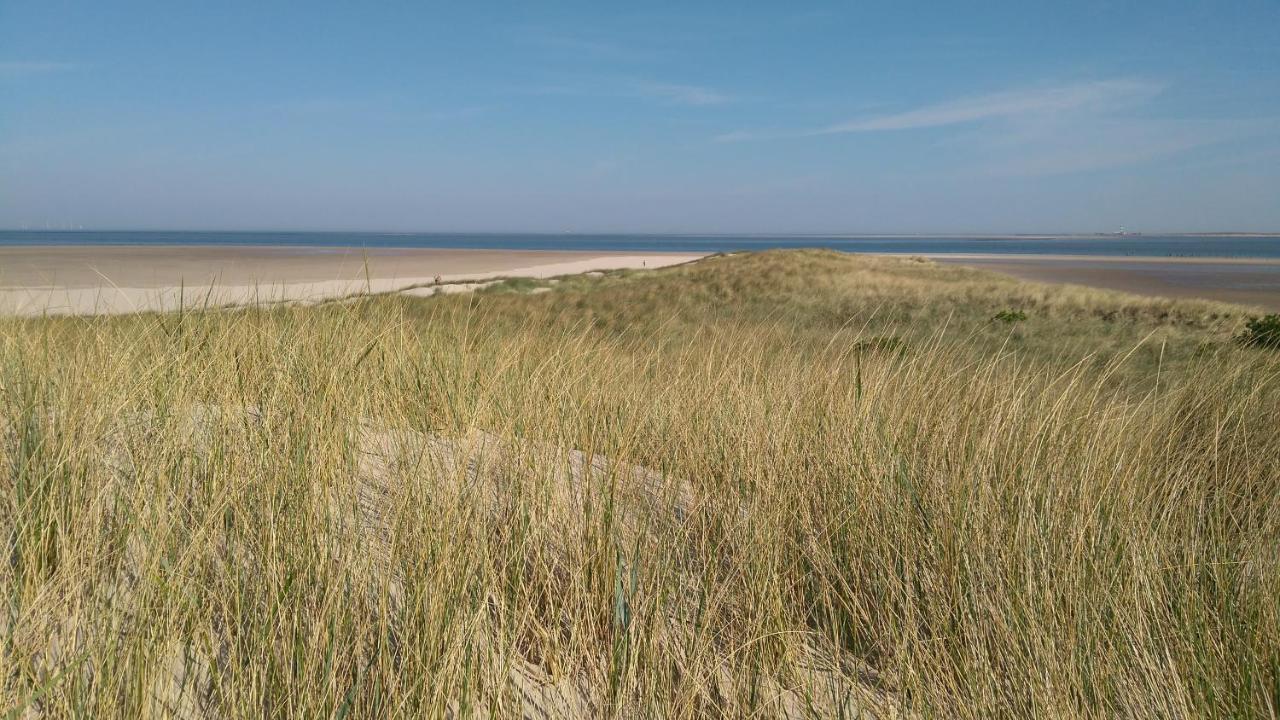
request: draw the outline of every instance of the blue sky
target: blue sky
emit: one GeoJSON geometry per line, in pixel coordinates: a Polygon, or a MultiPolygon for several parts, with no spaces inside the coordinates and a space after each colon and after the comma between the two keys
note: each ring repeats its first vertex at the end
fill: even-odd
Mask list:
{"type": "Polygon", "coordinates": [[[1270,0],[1200,2],[766,3],[607,3],[81,2],[0,0],[0,227],[78,224],[90,228],[719,232],[1006,232],[1144,230],[1280,230],[1280,3],[1270,0]]]}

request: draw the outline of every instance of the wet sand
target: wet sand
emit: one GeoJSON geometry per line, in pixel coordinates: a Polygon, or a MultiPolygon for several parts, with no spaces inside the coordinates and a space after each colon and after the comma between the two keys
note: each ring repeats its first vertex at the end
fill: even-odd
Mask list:
{"type": "Polygon", "coordinates": [[[1088,256],[1046,255],[998,255],[939,254],[928,256],[937,261],[960,264],[1002,273],[1023,279],[1042,282],[1067,283],[1111,289],[1149,296],[1210,299],[1251,306],[1273,312],[1280,311],[1280,260],[1272,259],[1088,256]]]}
{"type": "Polygon", "coordinates": [[[0,246],[0,314],[99,314],[176,309],[180,302],[186,307],[284,301],[310,302],[362,292],[389,292],[416,285],[486,279],[504,276],[542,277],[621,268],[652,268],[692,261],[702,255],[686,253],[630,253],[547,251],[227,246],[0,246]]]}

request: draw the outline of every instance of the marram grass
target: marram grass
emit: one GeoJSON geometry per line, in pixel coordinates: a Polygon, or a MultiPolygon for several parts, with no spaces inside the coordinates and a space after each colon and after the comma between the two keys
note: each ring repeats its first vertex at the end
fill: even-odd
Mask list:
{"type": "Polygon", "coordinates": [[[1117,294],[1033,285],[922,263],[799,252],[716,258],[673,270],[563,280],[539,296],[502,291],[418,300],[389,297],[326,306],[125,317],[0,321],[0,538],[0,705],[17,717],[1153,717],[1273,717],[1280,714],[1280,371],[1276,354],[1231,343],[1246,314],[1228,305],[1143,300],[1117,294]]]}

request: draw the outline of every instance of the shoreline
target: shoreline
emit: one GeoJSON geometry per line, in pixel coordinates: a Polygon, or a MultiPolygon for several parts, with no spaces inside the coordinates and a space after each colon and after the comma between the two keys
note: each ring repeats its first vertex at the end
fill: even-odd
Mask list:
{"type": "MultiPolygon", "coordinates": [[[[5,235],[148,235],[285,235],[416,237],[482,236],[491,237],[517,236],[560,237],[598,236],[603,237],[629,237],[638,236],[683,238],[696,237],[822,238],[989,239],[1062,239],[1139,240],[1157,238],[1280,238],[1280,231],[1253,232],[1241,231],[1187,232],[1173,231],[1156,231],[1136,233],[1096,232],[1030,232],[1026,233],[994,232],[951,232],[929,233],[878,232],[752,232],[705,232],[685,231],[655,232],[595,231],[587,230],[568,232],[556,231],[416,230],[335,230],[311,229],[151,229],[19,228],[0,228],[0,239],[5,235]]],[[[100,244],[138,244],[125,242],[100,244]]]]}
{"type": "Polygon", "coordinates": [[[1079,285],[1125,292],[1152,297],[1213,300],[1247,306],[1271,312],[1280,312],[1280,259],[1270,258],[1244,259],[1240,258],[1163,257],[1076,255],[927,254],[922,256],[939,263],[965,266],[999,273],[1028,281],[1079,285]]]}
{"type": "Polygon", "coordinates": [[[941,261],[990,263],[1011,262],[1079,262],[1123,264],[1127,263],[1231,265],[1259,265],[1280,266],[1280,258],[1260,258],[1217,256],[1168,256],[1057,254],[1033,253],[875,253],[879,255],[894,257],[923,257],[941,261]]]}

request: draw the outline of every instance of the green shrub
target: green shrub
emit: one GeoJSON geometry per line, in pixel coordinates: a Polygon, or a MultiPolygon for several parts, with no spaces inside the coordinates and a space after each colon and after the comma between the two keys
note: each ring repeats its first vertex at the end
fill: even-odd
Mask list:
{"type": "Polygon", "coordinates": [[[1252,317],[1247,320],[1244,329],[1236,338],[1245,345],[1280,350],[1280,314],[1271,314],[1261,317],[1252,317]]]}
{"type": "Polygon", "coordinates": [[[482,288],[478,291],[493,294],[498,293],[527,293],[536,288],[546,286],[545,282],[539,279],[523,277],[508,278],[487,287],[482,288]]]}
{"type": "Polygon", "coordinates": [[[993,316],[992,320],[1007,323],[1011,323],[1025,321],[1027,317],[1026,313],[1020,310],[1002,310],[993,316]]]}

